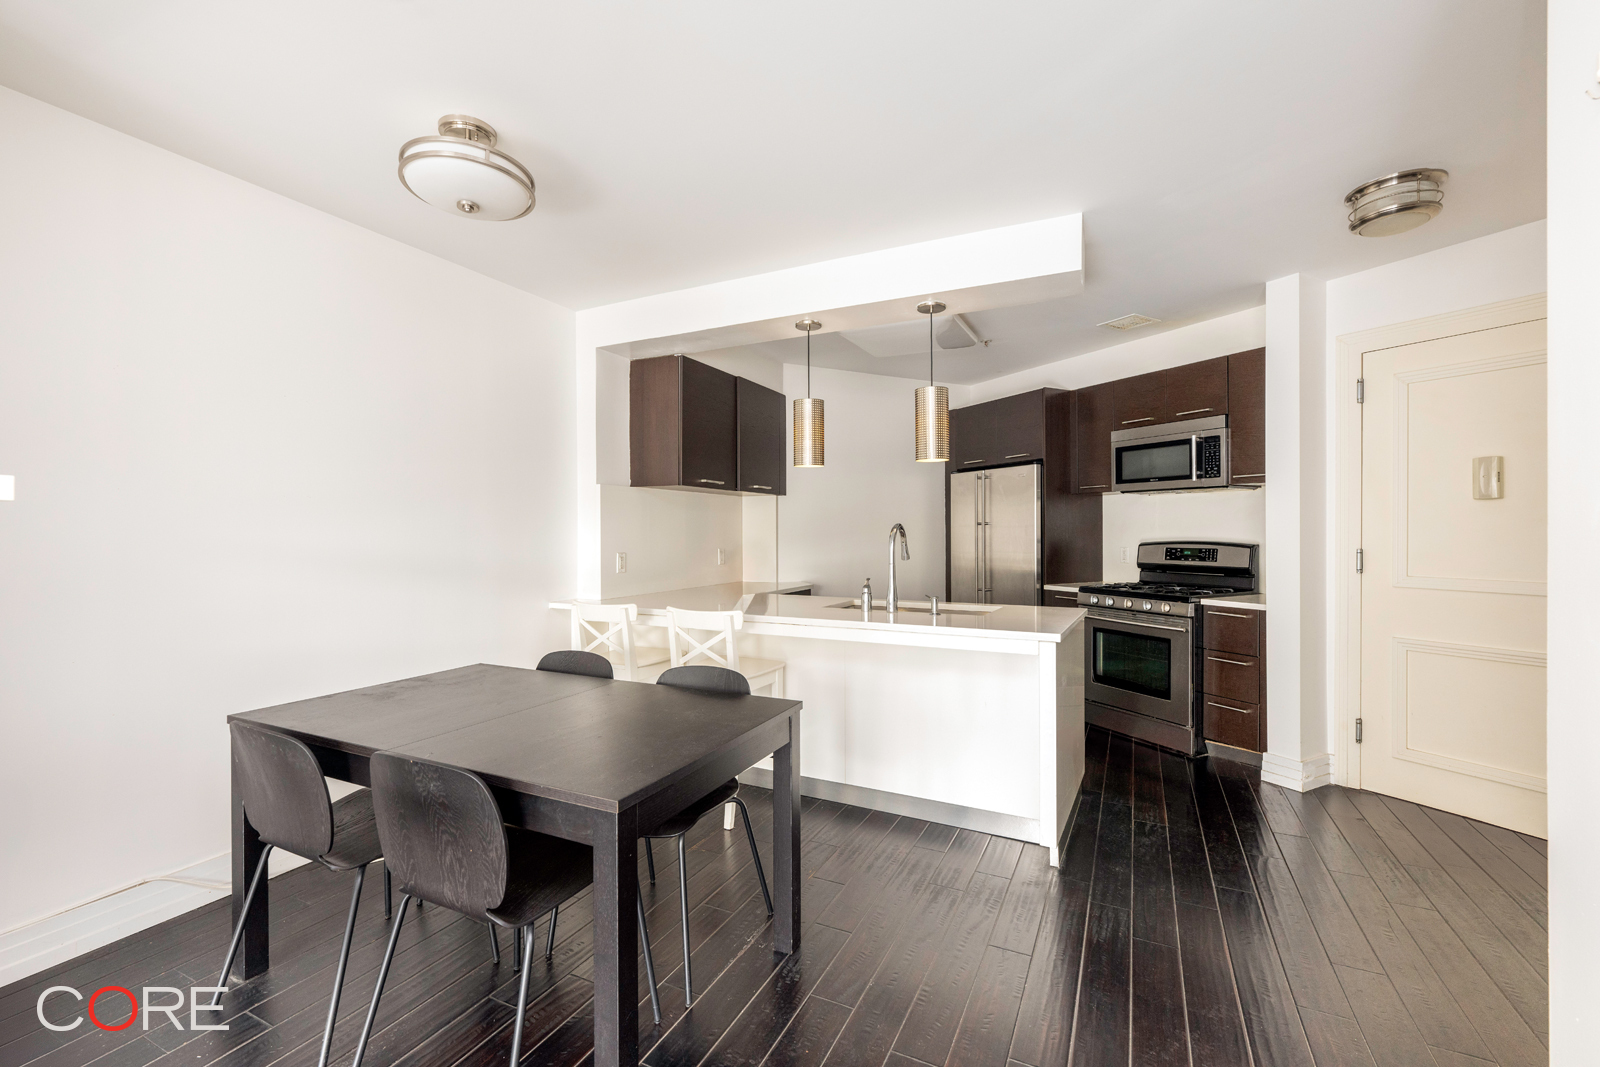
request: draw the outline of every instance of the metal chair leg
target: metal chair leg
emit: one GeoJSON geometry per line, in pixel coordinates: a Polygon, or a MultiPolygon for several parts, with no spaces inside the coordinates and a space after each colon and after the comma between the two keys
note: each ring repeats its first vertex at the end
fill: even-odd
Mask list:
{"type": "Polygon", "coordinates": [[[359,1067],[369,1040],[377,1009],[392,961],[397,941],[411,897],[407,894],[403,894],[392,928],[375,986],[373,998],[360,1036],[352,1067],[359,1067]]]}
{"type": "Polygon", "coordinates": [[[677,836],[678,859],[680,876],[680,900],[682,941],[684,960],[684,977],[686,997],[686,1007],[691,1005],[693,1000],[690,954],[689,913],[687,902],[686,853],[685,835],[681,834],[677,836]]]}
{"type": "MultiPolygon", "coordinates": [[[[242,909],[227,952],[220,976],[215,985],[221,988],[225,988],[242,935],[245,922],[253,902],[257,887],[267,868],[268,860],[274,846],[268,844],[264,849],[250,883],[242,909]]],[[[221,993],[213,993],[211,1002],[214,1006],[221,993]]]]}
{"type": "Polygon", "coordinates": [[[737,804],[739,809],[743,816],[744,824],[755,867],[765,902],[769,918],[773,916],[774,912],[772,900],[754,835],[748,810],[743,800],[736,796],[731,803],[737,804]]]}
{"type": "Polygon", "coordinates": [[[492,923],[486,924],[492,948],[492,961],[497,968],[501,961],[501,955],[496,930],[492,923]]]}
{"type": "Polygon", "coordinates": [[[559,908],[559,903],[551,908],[546,955],[547,962],[553,958],[553,950],[555,942],[556,925],[559,908]]]}
{"type": "Polygon", "coordinates": [[[653,852],[651,838],[645,838],[647,862],[650,882],[653,886],[656,882],[656,873],[653,858],[653,852]]]}
{"type": "Polygon", "coordinates": [[[514,936],[514,972],[520,972],[523,968],[524,961],[523,946],[521,936],[514,936]]]}
{"type": "Polygon", "coordinates": [[[640,939],[643,947],[647,977],[649,985],[651,1003],[655,1024],[659,1026],[662,1020],[653,959],[653,955],[641,897],[636,892],[636,902],[640,939]]]}
{"type": "MultiPolygon", "coordinates": [[[[531,965],[523,969],[519,987],[516,1020],[510,1056],[510,1067],[517,1067],[520,1058],[525,1016],[525,1007],[530,974],[532,969],[531,965]]],[[[526,937],[527,943],[523,951],[525,960],[530,956],[533,946],[533,927],[531,923],[517,930],[517,937],[519,942],[526,937]]]]}
{"type": "Polygon", "coordinates": [[[358,867],[345,929],[318,1063],[318,1067],[327,1067],[331,1044],[342,987],[346,972],[360,897],[364,880],[365,864],[358,867]]]}
{"type": "Polygon", "coordinates": [[[385,860],[383,872],[384,914],[385,921],[392,919],[392,879],[391,872],[385,860]]]}

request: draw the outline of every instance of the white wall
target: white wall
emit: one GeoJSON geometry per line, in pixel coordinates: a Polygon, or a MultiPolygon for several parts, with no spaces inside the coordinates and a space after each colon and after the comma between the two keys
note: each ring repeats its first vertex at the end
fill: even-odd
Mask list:
{"type": "Polygon", "coordinates": [[[609,485],[602,485],[601,549],[606,566],[602,578],[602,597],[611,598],[743,580],[743,496],[609,485]],[[615,556],[619,552],[626,553],[626,573],[616,573],[615,556]],[[717,563],[717,549],[723,549],[723,563],[717,563]]]}
{"type": "MultiPolygon", "coordinates": [[[[1600,103],[1585,94],[1599,91],[1594,60],[1600,48],[1600,8],[1590,0],[1552,0],[1549,6],[1548,90],[1549,188],[1549,444],[1551,485],[1560,489],[1550,494],[1549,558],[1556,569],[1590,557],[1600,542],[1600,489],[1591,467],[1595,404],[1600,398],[1600,264],[1595,257],[1600,245],[1600,103]]],[[[1579,1064],[1593,1059],[1600,1001],[1600,917],[1593,905],[1594,886],[1600,883],[1600,798],[1593,787],[1595,753],[1600,750],[1600,699],[1596,695],[1594,659],[1600,644],[1600,619],[1585,584],[1552,583],[1549,597],[1548,752],[1550,831],[1550,1047],[1552,1064],[1579,1064]]]]}
{"type": "Polygon", "coordinates": [[[572,593],[573,314],[507,286],[3,88],[0,95],[0,322],[0,470],[17,476],[16,501],[0,504],[0,697],[6,746],[1,754],[0,930],[228,849],[228,713],[484,660],[527,665],[563,638],[546,601],[572,593]],[[41,145],[68,145],[93,167],[64,166],[41,145]]]}
{"type": "MultiPolygon", "coordinates": [[[[1137,581],[1136,548],[1141,541],[1168,539],[1200,539],[1265,544],[1265,510],[1270,487],[1206,492],[1156,493],[1117,493],[1104,496],[1102,522],[1104,582],[1137,581]]],[[[1263,550],[1261,583],[1264,591],[1268,588],[1267,557],[1263,550]]]]}
{"type": "MultiPolygon", "coordinates": [[[[945,595],[944,465],[915,462],[913,389],[926,382],[813,367],[811,394],[826,401],[826,465],[820,468],[788,468],[787,495],[777,503],[778,530],[777,561],[783,581],[813,581],[817,592],[832,596],[857,596],[863,579],[871,576],[875,597],[887,592],[889,528],[898,521],[905,526],[912,559],[896,563],[899,596],[919,601],[924,594],[945,595]]],[[[745,504],[745,580],[770,581],[774,576],[773,503],[769,498],[750,497],[745,504]]],[[[805,367],[784,366],[785,394],[789,401],[805,395],[805,367]]]]}

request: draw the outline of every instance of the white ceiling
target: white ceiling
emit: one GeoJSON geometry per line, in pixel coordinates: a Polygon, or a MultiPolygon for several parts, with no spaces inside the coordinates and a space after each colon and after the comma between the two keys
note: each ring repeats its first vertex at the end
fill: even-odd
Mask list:
{"type": "MultiPolygon", "coordinates": [[[[1298,271],[1329,278],[1544,217],[1544,4],[1538,0],[1352,0],[1339,4],[1260,2],[1111,4],[1100,0],[906,5],[817,0],[803,6],[710,0],[665,3],[385,0],[230,2],[211,0],[0,0],[0,82],[29,94],[575,309],[872,250],[1082,211],[1085,216],[1085,293],[1072,299],[971,317],[1001,340],[962,358],[991,361],[971,381],[1124,340],[1093,323],[1137,311],[1177,324],[1259,304],[1262,280],[1298,271]],[[482,116],[538,179],[539,208],[520,222],[489,223],[449,216],[412,199],[395,178],[397,148],[453,111],[482,116]],[[1415,233],[1372,241],[1344,232],[1342,194],[1365,179],[1419,164],[1450,169],[1444,215],[1415,233]]],[[[921,373],[894,359],[867,358],[880,373],[921,373]]]]}

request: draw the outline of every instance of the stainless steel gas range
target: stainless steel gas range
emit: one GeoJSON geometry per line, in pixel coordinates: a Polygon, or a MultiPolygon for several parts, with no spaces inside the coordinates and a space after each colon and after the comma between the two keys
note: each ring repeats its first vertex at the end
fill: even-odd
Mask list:
{"type": "Polygon", "coordinates": [[[1205,751],[1198,681],[1201,675],[1199,642],[1194,631],[1199,600],[1255,593],[1257,589],[1257,545],[1198,541],[1158,541],[1139,544],[1140,582],[1084,585],[1078,590],[1078,605],[1087,609],[1086,660],[1086,719],[1093,724],[1190,755],[1205,751]]]}

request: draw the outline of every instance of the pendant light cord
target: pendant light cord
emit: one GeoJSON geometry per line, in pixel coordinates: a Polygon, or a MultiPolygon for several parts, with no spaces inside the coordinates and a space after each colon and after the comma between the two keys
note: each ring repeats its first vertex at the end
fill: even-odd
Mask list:
{"type": "Polygon", "coordinates": [[[808,329],[806,333],[807,343],[807,399],[810,399],[811,383],[811,363],[810,350],[811,330],[808,329]]]}
{"type": "Polygon", "coordinates": [[[929,317],[929,329],[930,333],[929,352],[929,364],[930,386],[934,385],[933,358],[933,346],[934,342],[933,331],[933,320],[934,316],[930,310],[929,317]]]}

